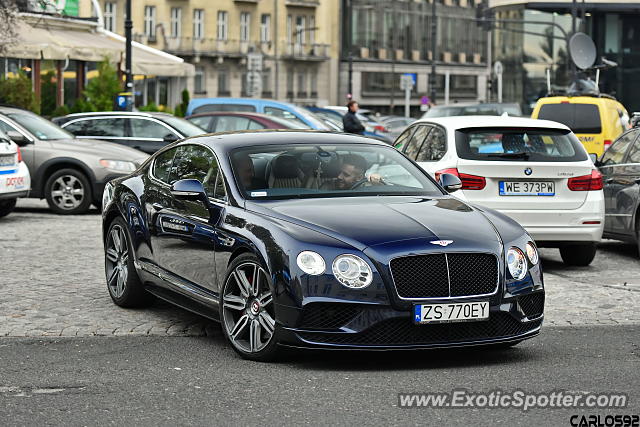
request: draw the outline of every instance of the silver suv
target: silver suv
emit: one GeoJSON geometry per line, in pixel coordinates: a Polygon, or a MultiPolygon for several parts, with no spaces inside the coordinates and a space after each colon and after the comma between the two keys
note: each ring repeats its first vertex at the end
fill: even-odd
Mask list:
{"type": "Polygon", "coordinates": [[[140,166],[149,155],[138,150],[113,143],[98,140],[78,139],[68,132],[47,120],[29,111],[17,108],[0,106],[0,128],[20,147],[22,155],[31,175],[31,191],[28,197],[46,199],[51,209],[58,214],[77,214],[86,212],[92,204],[100,208],[104,185],[112,179],[129,174],[140,166]]]}

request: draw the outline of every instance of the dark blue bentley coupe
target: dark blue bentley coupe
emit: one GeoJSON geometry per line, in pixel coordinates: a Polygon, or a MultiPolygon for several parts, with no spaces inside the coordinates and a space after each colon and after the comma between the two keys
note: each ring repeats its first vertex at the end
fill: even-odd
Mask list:
{"type": "Polygon", "coordinates": [[[457,176],[443,174],[437,183],[416,164],[390,146],[360,136],[303,131],[260,131],[252,133],[214,134],[191,138],[163,148],[131,175],[113,181],[105,188],[103,200],[103,224],[107,288],[113,301],[124,308],[145,305],[157,297],[221,322],[223,331],[233,348],[243,357],[256,360],[272,360],[281,347],[364,349],[413,349],[483,345],[509,346],[538,334],[543,320],[544,286],[536,245],[522,227],[501,213],[464,203],[448,194],[461,187],[457,176]]]}

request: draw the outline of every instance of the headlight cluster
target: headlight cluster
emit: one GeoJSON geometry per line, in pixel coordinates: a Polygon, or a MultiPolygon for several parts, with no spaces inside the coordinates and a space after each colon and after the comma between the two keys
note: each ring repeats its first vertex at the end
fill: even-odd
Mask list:
{"type": "Polygon", "coordinates": [[[515,280],[520,280],[524,279],[527,273],[529,264],[533,265],[537,265],[539,261],[538,251],[533,242],[528,242],[526,245],[526,255],[520,248],[512,247],[508,250],[506,259],[508,268],[511,275],[515,280]]]}
{"type": "MultiPolygon", "coordinates": [[[[335,278],[343,285],[347,287],[356,289],[365,287],[371,284],[373,276],[372,270],[366,261],[359,257],[351,254],[343,254],[335,258],[332,264],[332,271],[335,278]]],[[[297,263],[299,268],[304,272],[311,275],[319,275],[324,273],[326,267],[324,259],[320,254],[310,251],[303,251],[297,257],[297,263]]]]}
{"type": "Polygon", "coordinates": [[[114,160],[102,159],[100,161],[100,165],[109,170],[119,172],[132,172],[136,170],[136,166],[134,162],[119,160],[114,160]]]}

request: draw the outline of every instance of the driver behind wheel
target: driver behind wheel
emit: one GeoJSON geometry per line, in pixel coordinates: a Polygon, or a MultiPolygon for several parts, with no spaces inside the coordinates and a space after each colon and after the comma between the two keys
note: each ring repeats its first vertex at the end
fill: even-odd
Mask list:
{"type": "Polygon", "coordinates": [[[367,168],[367,162],[364,157],[356,154],[349,154],[342,156],[341,161],[340,172],[336,178],[323,184],[320,188],[327,190],[344,190],[353,189],[365,185],[371,185],[371,183],[377,183],[381,182],[380,176],[376,174],[372,174],[368,179],[365,175],[367,168]]]}

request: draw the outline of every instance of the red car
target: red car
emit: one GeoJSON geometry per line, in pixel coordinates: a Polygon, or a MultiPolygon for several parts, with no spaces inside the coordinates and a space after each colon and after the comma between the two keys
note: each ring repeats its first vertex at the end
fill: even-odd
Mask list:
{"type": "Polygon", "coordinates": [[[192,115],[185,119],[205,130],[210,132],[240,131],[245,130],[268,129],[300,129],[303,125],[299,123],[290,121],[283,118],[259,113],[249,112],[210,112],[192,115]]]}

